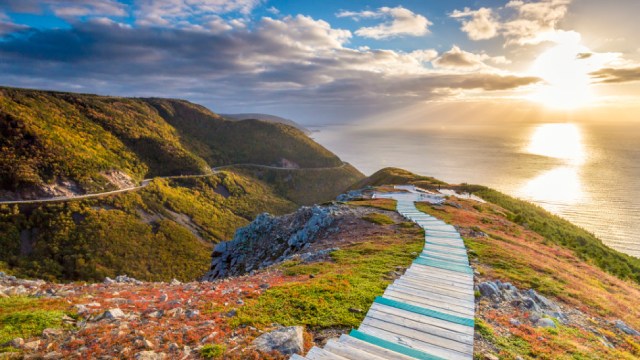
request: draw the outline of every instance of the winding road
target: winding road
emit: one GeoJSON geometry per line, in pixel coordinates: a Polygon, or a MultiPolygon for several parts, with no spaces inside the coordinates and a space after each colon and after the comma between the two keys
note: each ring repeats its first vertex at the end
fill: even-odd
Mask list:
{"type": "Polygon", "coordinates": [[[170,179],[191,178],[206,177],[214,175],[218,171],[234,167],[255,167],[274,170],[292,171],[299,170],[326,170],[343,168],[349,163],[343,162],[340,166],[330,167],[304,168],[293,168],[279,167],[259,164],[245,163],[225,165],[212,168],[212,172],[208,174],[187,175],[183,175],[156,177],[142,180],[140,185],[132,187],[110,191],[98,193],[70,196],[66,196],[47,198],[23,200],[12,200],[0,201],[0,205],[27,204],[34,204],[56,202],[73,201],[94,198],[103,197],[141,189],[146,187],[155,179],[170,179]]]}

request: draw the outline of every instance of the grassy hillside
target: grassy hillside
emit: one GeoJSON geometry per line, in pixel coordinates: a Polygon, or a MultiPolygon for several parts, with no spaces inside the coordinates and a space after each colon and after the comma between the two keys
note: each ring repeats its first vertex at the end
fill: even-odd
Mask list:
{"type": "Polygon", "coordinates": [[[253,163],[271,165],[290,163],[303,167],[328,167],[341,165],[340,159],[295,128],[281,124],[253,120],[241,121],[228,121],[201,106],[181,100],[163,99],[138,99],[7,88],[0,88],[0,149],[3,155],[0,159],[0,197],[9,198],[16,195],[27,198],[46,196],[46,186],[55,186],[72,189],[75,193],[87,193],[123,187],[104,174],[114,171],[131,178],[132,182],[145,178],[170,175],[208,173],[212,166],[239,163],[253,163]]]}
{"type": "Polygon", "coordinates": [[[361,188],[367,186],[373,186],[401,184],[412,184],[425,188],[450,188],[459,191],[472,193],[503,208],[508,219],[526,227],[544,237],[547,241],[571,250],[581,259],[596,265],[605,271],[623,279],[630,279],[640,284],[640,259],[629,256],[604,245],[601,240],[585,230],[531,203],[510,197],[492,189],[483,186],[462,184],[463,185],[452,185],[430,177],[421,176],[402,169],[392,168],[385,168],[355,184],[352,188],[361,188]]]}
{"type": "Polygon", "coordinates": [[[351,186],[351,189],[360,189],[369,186],[393,185],[408,184],[412,184],[424,188],[431,188],[446,184],[446,183],[431,177],[418,175],[403,169],[388,167],[380,170],[370,176],[359,181],[351,186]]]}
{"type": "Polygon", "coordinates": [[[292,211],[296,205],[279,197],[264,183],[235,174],[223,172],[208,177],[176,180],[156,180],[143,190],[100,199],[35,206],[0,206],[0,260],[8,266],[10,271],[19,275],[56,280],[101,280],[105,277],[126,274],[139,279],[154,280],[194,280],[203,275],[209,264],[212,244],[231,238],[236,228],[245,225],[259,213],[265,211],[280,214],[292,211]]]}
{"type": "Polygon", "coordinates": [[[304,169],[287,171],[272,169],[268,169],[250,166],[239,166],[231,168],[233,171],[239,173],[261,180],[271,185],[276,193],[298,204],[302,204],[306,205],[325,202],[334,199],[352,184],[357,181],[361,180],[364,176],[357,169],[347,163],[345,166],[328,169],[304,169]]]}

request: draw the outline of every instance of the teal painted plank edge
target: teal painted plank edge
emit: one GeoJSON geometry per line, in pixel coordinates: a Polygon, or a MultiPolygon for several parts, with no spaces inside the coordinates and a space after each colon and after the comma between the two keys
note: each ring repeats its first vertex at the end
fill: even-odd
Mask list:
{"type": "Polygon", "coordinates": [[[425,259],[421,257],[414,260],[414,263],[427,266],[435,267],[447,270],[459,272],[468,274],[473,275],[473,270],[468,266],[457,265],[445,262],[425,259]]]}
{"type": "Polygon", "coordinates": [[[453,259],[444,257],[440,257],[436,255],[430,254],[422,254],[418,257],[423,258],[428,260],[431,259],[439,261],[448,261],[454,263],[452,264],[468,265],[468,261],[465,259],[453,259]]]}
{"type": "Polygon", "coordinates": [[[409,304],[395,300],[385,298],[380,296],[375,298],[374,302],[379,304],[391,307],[438,319],[470,327],[474,327],[474,319],[457,316],[443,313],[433,310],[414,305],[409,304]]]}
{"type": "Polygon", "coordinates": [[[426,246],[423,250],[423,252],[432,252],[434,253],[446,255],[458,257],[466,260],[468,258],[466,254],[462,254],[453,252],[449,252],[439,249],[435,249],[427,247],[426,246]]]}
{"type": "Polygon", "coordinates": [[[432,245],[441,246],[457,249],[465,250],[467,249],[463,246],[457,246],[444,244],[427,241],[424,243],[432,245]]]}
{"type": "Polygon", "coordinates": [[[392,351],[398,353],[412,357],[417,359],[426,360],[445,360],[445,359],[414,349],[398,344],[373,336],[359,331],[354,329],[350,332],[349,336],[392,351]]]}

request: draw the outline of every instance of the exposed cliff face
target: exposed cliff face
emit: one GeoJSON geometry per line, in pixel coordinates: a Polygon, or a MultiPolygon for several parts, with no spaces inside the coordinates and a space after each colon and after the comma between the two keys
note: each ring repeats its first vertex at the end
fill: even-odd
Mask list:
{"type": "Polygon", "coordinates": [[[275,217],[266,213],[261,214],[248,226],[238,229],[234,237],[231,241],[219,243],[215,248],[212,254],[212,263],[209,271],[203,279],[210,281],[225,277],[239,275],[268,266],[283,260],[289,256],[307,249],[324,232],[331,231],[331,226],[339,213],[346,211],[340,206],[312,207],[303,207],[294,213],[279,217],[275,217]]]}

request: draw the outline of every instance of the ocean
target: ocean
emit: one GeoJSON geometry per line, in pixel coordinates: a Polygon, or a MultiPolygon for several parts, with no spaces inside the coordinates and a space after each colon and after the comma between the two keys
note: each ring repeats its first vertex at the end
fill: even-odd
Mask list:
{"type": "Polygon", "coordinates": [[[438,126],[415,129],[375,129],[349,125],[324,126],[317,128],[311,137],[368,175],[384,167],[399,167],[424,175],[432,176],[451,183],[466,183],[486,185],[513,196],[530,201],[592,232],[610,247],[640,258],[640,133],[638,124],[545,123],[515,124],[502,123],[493,125],[469,126],[438,126]]]}

